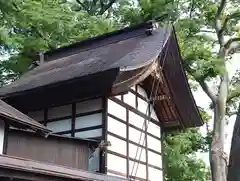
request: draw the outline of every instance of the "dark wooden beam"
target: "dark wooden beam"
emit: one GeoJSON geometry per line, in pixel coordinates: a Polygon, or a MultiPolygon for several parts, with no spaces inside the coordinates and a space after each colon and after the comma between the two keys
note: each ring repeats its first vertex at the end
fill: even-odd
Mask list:
{"type": "MultiPolygon", "coordinates": [[[[107,117],[108,106],[107,97],[103,97],[102,100],[102,125],[103,123],[102,128],[103,126],[102,131],[102,140],[105,142],[107,142],[107,138],[108,122],[108,115],[107,117]]],[[[106,153],[107,149],[106,147],[104,151],[103,149],[100,154],[100,173],[102,173],[106,174],[107,172],[107,157],[105,151],[106,153]]]]}

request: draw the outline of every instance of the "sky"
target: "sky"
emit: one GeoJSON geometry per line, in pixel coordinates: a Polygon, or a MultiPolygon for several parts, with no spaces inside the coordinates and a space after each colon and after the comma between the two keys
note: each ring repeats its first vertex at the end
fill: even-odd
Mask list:
{"type": "MultiPolygon", "coordinates": [[[[229,156],[229,152],[231,147],[231,143],[233,128],[235,122],[236,116],[232,116],[230,119],[229,123],[225,130],[225,136],[226,134],[225,143],[225,151],[229,156]]],[[[195,92],[193,92],[197,105],[202,107],[206,109],[210,108],[209,107],[210,100],[206,94],[205,94],[201,88],[200,88],[195,92]]],[[[236,54],[235,56],[234,54],[232,61],[228,63],[227,67],[229,71],[229,74],[230,78],[233,76],[237,69],[240,69],[240,54],[236,54]]],[[[206,163],[209,166],[208,153],[205,154],[199,154],[199,157],[203,159],[206,163]]],[[[200,129],[203,134],[207,133],[206,132],[206,127],[205,125],[200,128],[200,129]]],[[[213,124],[213,121],[212,120],[209,124],[211,128],[213,124]]],[[[211,111],[208,112],[211,114],[211,111]]]]}

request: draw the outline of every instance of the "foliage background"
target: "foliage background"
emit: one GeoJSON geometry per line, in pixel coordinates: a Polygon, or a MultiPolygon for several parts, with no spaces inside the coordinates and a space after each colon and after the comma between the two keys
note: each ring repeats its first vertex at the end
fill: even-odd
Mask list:
{"type": "MultiPolygon", "coordinates": [[[[170,22],[174,23],[183,57],[185,67],[193,90],[199,89],[199,87],[213,100],[214,94],[219,95],[220,83],[226,72],[226,68],[225,63],[229,61],[239,49],[235,49],[226,56],[220,58],[218,50],[221,42],[213,36],[208,36],[212,33],[216,35],[215,21],[220,5],[224,0],[214,2],[210,0],[120,0],[36,0],[0,0],[0,52],[1,56],[0,67],[0,81],[1,85],[11,82],[33,67],[39,53],[63,46],[124,27],[134,25],[148,20],[157,19],[163,26],[170,22]],[[213,91],[209,91],[208,83],[215,85],[213,91]]],[[[210,179],[210,171],[206,164],[197,156],[199,152],[206,152],[211,151],[211,146],[212,136],[215,135],[216,131],[207,130],[207,134],[202,135],[199,129],[197,128],[173,132],[166,134],[165,144],[165,153],[167,161],[166,172],[166,179],[173,181],[190,181],[197,180],[202,181],[210,179]]],[[[227,5],[228,11],[224,11],[221,15],[220,22],[224,25],[225,29],[221,33],[225,36],[234,36],[239,37],[240,30],[238,26],[240,15],[239,10],[235,7],[239,7],[240,3],[235,0],[229,0],[227,5]]],[[[227,120],[237,109],[240,94],[239,83],[239,72],[237,72],[229,85],[229,95],[232,99],[227,98],[226,112],[227,120]]],[[[204,120],[207,123],[212,127],[209,121],[212,115],[204,109],[200,109],[204,120]]],[[[210,112],[217,107],[215,101],[210,101],[208,109],[210,112]]]]}

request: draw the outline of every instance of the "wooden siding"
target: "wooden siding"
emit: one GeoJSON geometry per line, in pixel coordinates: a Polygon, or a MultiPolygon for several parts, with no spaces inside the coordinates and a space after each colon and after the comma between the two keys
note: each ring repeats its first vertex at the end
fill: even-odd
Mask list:
{"type": "Polygon", "coordinates": [[[75,140],[70,139],[51,135],[47,139],[42,137],[37,136],[30,132],[26,132],[10,129],[8,135],[8,141],[6,153],[7,155],[21,157],[49,163],[52,163],[61,165],[75,168],[87,170],[88,168],[88,156],[89,152],[88,148],[89,144],[87,141],[75,140]]]}

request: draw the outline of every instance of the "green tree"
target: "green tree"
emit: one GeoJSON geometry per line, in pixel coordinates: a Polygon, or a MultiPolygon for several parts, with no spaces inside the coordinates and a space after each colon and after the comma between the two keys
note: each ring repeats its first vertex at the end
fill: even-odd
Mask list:
{"type": "Polygon", "coordinates": [[[207,148],[206,140],[201,134],[198,129],[189,129],[187,130],[177,131],[169,133],[166,136],[164,144],[164,148],[166,168],[166,180],[171,181],[194,181],[192,180],[204,181],[208,180],[210,176],[210,173],[203,160],[202,160],[197,157],[197,153],[204,152],[207,148]]]}
{"type": "Polygon", "coordinates": [[[81,10],[85,11],[90,15],[102,15],[112,7],[112,5],[117,1],[115,0],[76,0],[76,3],[73,4],[73,10],[77,11],[81,11],[81,10]]]}
{"type": "Polygon", "coordinates": [[[30,64],[38,59],[36,56],[38,53],[53,49],[100,34],[114,30],[115,26],[113,22],[102,17],[93,17],[85,12],[73,12],[66,3],[65,5],[61,0],[25,0],[24,2],[20,0],[12,0],[6,1],[0,0],[0,23],[2,28],[0,28],[0,51],[7,57],[5,61],[1,61],[0,70],[1,79],[3,84],[11,80],[16,78],[23,73],[26,72],[30,64]]]}
{"type": "MultiPolygon", "coordinates": [[[[1,53],[6,55],[6,61],[1,61],[0,72],[2,83],[5,83],[26,71],[37,53],[56,48],[77,41],[106,32],[111,31],[121,26],[138,23],[154,19],[161,19],[163,23],[169,21],[174,22],[180,45],[185,68],[187,71],[191,80],[196,81],[210,99],[214,117],[214,128],[212,132],[210,152],[211,173],[213,181],[226,181],[226,174],[227,160],[224,153],[224,130],[228,116],[235,113],[240,94],[239,82],[239,74],[236,74],[232,80],[230,80],[226,64],[239,49],[239,29],[238,25],[240,16],[239,7],[240,3],[236,0],[218,0],[214,1],[210,0],[142,0],[135,1],[119,0],[115,2],[111,1],[87,1],[96,4],[88,4],[92,12],[89,14],[88,9],[73,11],[73,6],[63,0],[28,0],[24,1],[18,0],[10,0],[8,1],[0,0],[0,49],[1,53]],[[215,91],[210,88],[209,83],[215,82],[216,87],[215,91]],[[103,13],[107,11],[111,12],[106,15],[103,13]]],[[[176,164],[186,163],[200,169],[202,168],[200,161],[192,162],[188,154],[193,155],[195,149],[190,153],[182,151],[181,159],[185,160],[176,164]]],[[[183,174],[181,178],[192,179],[196,178],[190,175],[197,170],[192,169],[189,176],[183,174]]],[[[180,133],[180,137],[183,143],[188,142],[188,138],[181,136],[184,133],[180,133]]],[[[79,1],[81,8],[85,8],[81,5],[85,1],[79,1]]],[[[199,177],[204,178],[203,174],[198,172],[199,177]]],[[[175,149],[168,149],[173,151],[178,150],[177,146],[175,149]]],[[[179,137],[174,134],[175,140],[179,137]]],[[[172,153],[174,157],[177,153],[172,153]]],[[[178,168],[183,168],[180,164],[178,168]]],[[[194,133],[190,134],[194,137],[194,133]]]]}
{"type": "Polygon", "coordinates": [[[170,15],[169,19],[174,23],[177,33],[181,49],[185,67],[191,79],[197,82],[212,102],[210,106],[213,112],[213,117],[214,121],[210,147],[209,159],[211,167],[212,181],[225,181],[227,177],[227,158],[224,152],[224,132],[228,117],[233,114],[236,110],[240,95],[239,80],[239,74],[237,74],[230,80],[226,62],[231,61],[233,55],[239,51],[240,46],[239,27],[240,13],[239,8],[240,2],[233,0],[218,0],[214,1],[210,0],[178,0],[174,1],[154,0],[139,0],[139,6],[134,6],[130,3],[126,3],[117,11],[124,23],[128,22],[133,24],[139,22],[157,18],[165,11],[170,15]],[[215,84],[215,90],[210,88],[209,84],[215,84]]]}

